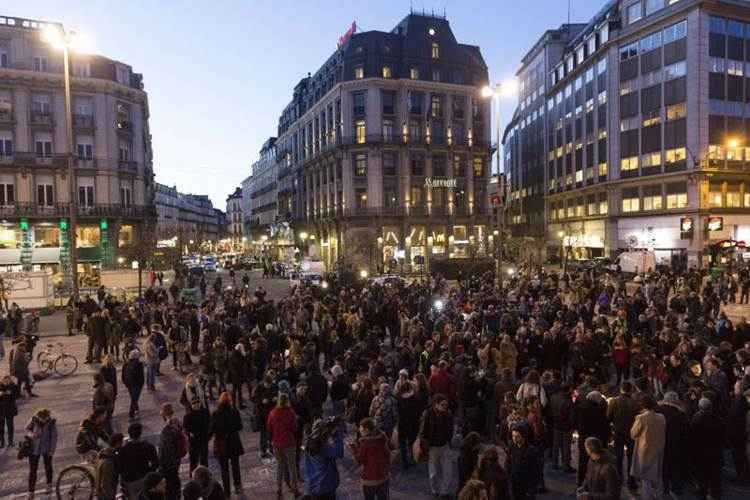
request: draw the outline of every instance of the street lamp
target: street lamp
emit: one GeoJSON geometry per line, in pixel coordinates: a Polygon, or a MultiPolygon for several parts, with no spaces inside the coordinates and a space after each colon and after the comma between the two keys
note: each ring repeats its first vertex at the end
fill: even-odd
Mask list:
{"type": "Polygon", "coordinates": [[[71,293],[73,299],[76,303],[79,298],[77,244],[76,232],[77,228],[77,198],[76,179],[74,167],[74,144],[72,126],[71,93],[70,86],[70,69],[69,54],[71,50],[78,52],[85,52],[84,46],[85,38],[73,31],[66,31],[62,25],[47,25],[42,32],[42,39],[51,46],[63,52],[64,73],[63,77],[64,85],[64,98],[68,152],[67,157],[69,184],[70,207],[69,226],[69,258],[72,288],[71,293]]]}

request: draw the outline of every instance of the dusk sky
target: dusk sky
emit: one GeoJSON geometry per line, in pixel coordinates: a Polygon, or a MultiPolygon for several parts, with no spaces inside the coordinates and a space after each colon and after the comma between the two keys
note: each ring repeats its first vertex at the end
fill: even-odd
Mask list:
{"type": "MultiPolygon", "coordinates": [[[[375,30],[390,31],[409,11],[411,4],[415,9],[445,13],[459,42],[480,46],[493,82],[513,77],[521,57],[545,30],[567,21],[567,0],[499,0],[379,1],[239,1],[215,0],[211,2],[151,0],[132,0],[128,2],[66,0],[62,9],[60,0],[4,0],[0,14],[65,23],[66,28],[84,33],[91,39],[97,53],[130,64],[136,72],[143,73],[150,104],[156,181],[177,186],[180,191],[208,194],[218,208],[225,209],[225,198],[247,176],[263,142],[275,133],[280,112],[290,100],[293,86],[309,72],[315,72],[336,48],[336,41],[354,19],[361,31],[375,30]]],[[[573,0],[571,21],[586,22],[604,5],[606,0],[573,0]]],[[[512,98],[503,101],[503,122],[507,120],[515,104],[512,98]]]]}

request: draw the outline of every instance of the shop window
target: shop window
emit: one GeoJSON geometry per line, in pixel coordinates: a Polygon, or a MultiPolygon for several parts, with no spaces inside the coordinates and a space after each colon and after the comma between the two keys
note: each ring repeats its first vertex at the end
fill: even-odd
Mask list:
{"type": "Polygon", "coordinates": [[[77,248],[89,248],[98,247],[100,244],[100,232],[98,227],[79,227],[76,228],[77,248]]]}
{"type": "Polygon", "coordinates": [[[124,247],[132,245],[134,242],[134,227],[131,225],[121,225],[119,233],[119,238],[118,242],[120,247],[124,247]]]}
{"type": "Polygon", "coordinates": [[[41,248],[51,248],[60,246],[59,236],[61,231],[56,227],[37,227],[34,228],[34,247],[41,248]]]}
{"type": "Polygon", "coordinates": [[[0,226],[0,249],[17,249],[20,245],[20,231],[10,227],[0,226]]]}

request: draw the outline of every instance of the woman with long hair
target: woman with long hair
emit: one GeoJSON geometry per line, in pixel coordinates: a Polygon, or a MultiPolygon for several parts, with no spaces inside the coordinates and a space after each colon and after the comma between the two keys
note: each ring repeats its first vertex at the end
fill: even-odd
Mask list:
{"type": "Polygon", "coordinates": [[[490,447],[482,452],[473,475],[474,479],[478,479],[484,483],[488,494],[488,498],[492,500],[505,500],[510,498],[509,490],[508,477],[506,472],[499,463],[499,456],[496,447],[490,447]]]}
{"type": "Polygon", "coordinates": [[[233,406],[231,395],[227,392],[222,392],[219,399],[217,408],[211,416],[209,427],[209,440],[212,436],[214,440],[214,454],[219,460],[224,491],[228,496],[230,492],[229,473],[229,467],[231,463],[233,484],[238,495],[242,493],[242,481],[240,476],[239,457],[244,454],[244,450],[239,433],[243,428],[242,420],[238,410],[233,406]]]}

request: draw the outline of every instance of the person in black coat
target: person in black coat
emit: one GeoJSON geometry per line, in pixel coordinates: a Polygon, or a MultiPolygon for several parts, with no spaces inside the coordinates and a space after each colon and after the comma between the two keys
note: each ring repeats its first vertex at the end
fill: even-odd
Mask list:
{"type": "Polygon", "coordinates": [[[190,470],[191,474],[199,464],[201,465],[208,466],[208,448],[209,434],[210,414],[207,408],[202,405],[200,399],[193,399],[190,403],[190,408],[183,418],[183,427],[188,436],[189,444],[189,456],[190,470]]]}
{"type": "Polygon", "coordinates": [[[14,419],[18,412],[16,401],[20,396],[20,391],[17,385],[13,381],[10,375],[5,375],[0,383],[0,448],[4,448],[6,443],[5,436],[5,431],[7,427],[8,441],[8,447],[12,448],[14,444],[14,419]]]}
{"type": "Polygon", "coordinates": [[[578,441],[579,455],[577,473],[577,485],[580,486],[585,478],[589,457],[585,449],[585,440],[589,437],[596,437],[603,443],[609,443],[609,424],[607,418],[607,403],[599,392],[595,391],[591,391],[585,397],[579,395],[574,406],[574,419],[576,427],[578,431],[578,441]]]}
{"type": "Polygon", "coordinates": [[[244,345],[238,343],[229,355],[228,366],[228,370],[229,380],[232,386],[232,395],[233,401],[237,404],[240,409],[246,408],[242,396],[242,385],[245,381],[246,367],[244,349],[244,345]]]}
{"type": "Polygon", "coordinates": [[[741,484],[747,484],[750,479],[750,472],[748,469],[748,461],[746,449],[748,439],[747,426],[747,416],[750,406],[747,400],[746,395],[750,395],[750,391],[745,391],[745,396],[741,393],[733,395],[728,417],[727,428],[727,441],[732,453],[736,475],[737,482],[741,484]]]}
{"type": "Polygon", "coordinates": [[[209,439],[214,438],[214,454],[218,458],[221,469],[222,482],[225,493],[230,493],[229,474],[229,466],[231,465],[235,489],[238,495],[242,493],[242,481],[240,476],[239,457],[244,454],[244,450],[239,433],[243,428],[242,420],[238,410],[233,406],[231,395],[225,391],[220,397],[217,409],[211,416],[209,427],[209,439]]]}
{"type": "Polygon", "coordinates": [[[397,396],[398,430],[398,439],[403,467],[406,469],[415,464],[412,456],[412,447],[419,433],[420,418],[426,408],[423,406],[422,402],[416,395],[411,382],[405,381],[399,387],[399,392],[397,396]]]}
{"type": "Polygon", "coordinates": [[[123,366],[121,375],[123,383],[128,390],[130,397],[129,417],[134,420],[139,414],[139,399],[145,381],[144,372],[144,366],[140,359],[140,351],[134,350],[129,354],[129,358],[123,366]]]}
{"type": "Polygon", "coordinates": [[[710,399],[703,397],[699,401],[698,410],[691,420],[689,442],[692,447],[690,454],[694,467],[694,471],[699,487],[699,497],[704,499],[709,491],[713,499],[721,498],[722,480],[721,476],[724,428],[724,424],[714,408],[715,406],[710,399]]]}
{"type": "Polygon", "coordinates": [[[657,407],[655,411],[663,415],[666,421],[664,454],[662,474],[665,494],[671,491],[677,494],[681,492],[684,474],[684,461],[689,430],[689,419],[676,392],[668,391],[657,407]]]}
{"type": "Polygon", "coordinates": [[[328,383],[325,377],[320,372],[317,366],[313,366],[307,380],[308,388],[308,396],[311,403],[313,415],[314,418],[319,418],[322,414],[322,407],[328,397],[328,383]]]}

